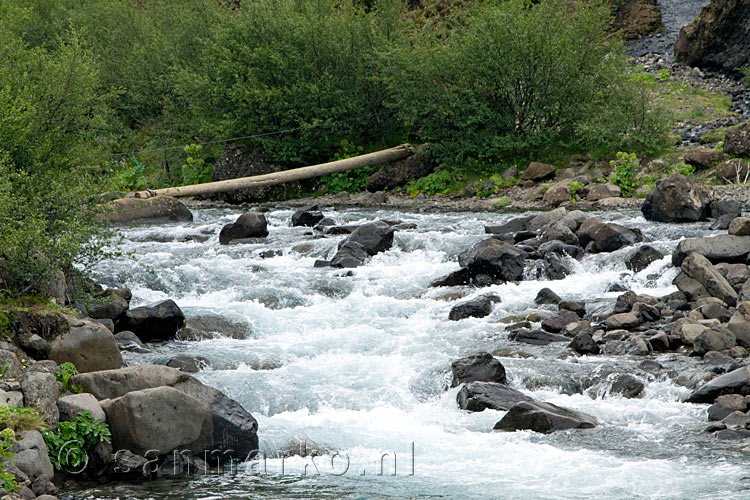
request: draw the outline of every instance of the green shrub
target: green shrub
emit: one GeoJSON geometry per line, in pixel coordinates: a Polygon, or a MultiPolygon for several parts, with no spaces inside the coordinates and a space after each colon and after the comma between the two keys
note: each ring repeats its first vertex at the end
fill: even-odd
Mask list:
{"type": "Polygon", "coordinates": [[[44,420],[34,408],[4,406],[0,406],[0,428],[9,429],[16,435],[20,435],[22,432],[30,430],[44,430],[46,427],[44,420]]]}
{"type": "Polygon", "coordinates": [[[408,190],[412,198],[421,193],[428,195],[443,195],[448,194],[451,190],[459,188],[462,175],[451,169],[442,168],[409,184],[408,190]]]}
{"type": "Polygon", "coordinates": [[[637,158],[635,153],[617,152],[617,161],[613,160],[610,163],[615,170],[610,180],[614,184],[620,187],[623,196],[629,196],[638,188],[637,169],[637,158]]]}
{"type": "Polygon", "coordinates": [[[691,165],[681,162],[674,166],[674,170],[679,173],[687,177],[693,177],[695,173],[695,166],[691,165]]]}
{"type": "Polygon", "coordinates": [[[184,151],[187,156],[186,163],[182,165],[181,171],[182,177],[182,184],[187,185],[199,184],[212,181],[212,166],[206,164],[203,158],[203,149],[201,145],[195,144],[185,146],[184,151]]]}
{"type": "Polygon", "coordinates": [[[579,190],[584,188],[583,184],[575,180],[570,183],[569,189],[571,194],[571,199],[574,200],[576,199],[576,195],[579,190]]]}
{"type": "Polygon", "coordinates": [[[60,422],[54,432],[44,432],[43,434],[50,459],[56,470],[71,472],[78,471],[88,463],[88,453],[101,441],[111,443],[111,434],[107,424],[93,417],[89,411],[84,411],[76,416],[72,421],[60,422]]]}
{"type": "Polygon", "coordinates": [[[493,203],[493,208],[505,208],[511,205],[511,202],[509,198],[505,197],[502,198],[493,203]]]}
{"type": "Polygon", "coordinates": [[[60,395],[64,394],[69,391],[76,393],[81,393],[82,389],[78,386],[74,385],[70,383],[70,378],[79,373],[74,364],[70,362],[66,362],[59,365],[58,369],[54,373],[55,378],[60,385],[60,395]]]}
{"type": "Polygon", "coordinates": [[[12,429],[7,428],[0,431],[0,489],[8,492],[12,492],[18,489],[18,485],[13,475],[5,470],[5,461],[12,461],[15,454],[10,451],[10,450],[15,443],[15,435],[12,429]]]}

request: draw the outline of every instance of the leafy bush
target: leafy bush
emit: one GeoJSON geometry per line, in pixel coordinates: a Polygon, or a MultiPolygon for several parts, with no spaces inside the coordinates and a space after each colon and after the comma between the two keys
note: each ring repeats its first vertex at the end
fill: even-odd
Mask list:
{"type": "Polygon", "coordinates": [[[81,470],[89,461],[88,453],[101,441],[111,443],[111,433],[107,424],[93,417],[89,411],[84,411],[76,416],[72,421],[60,422],[54,432],[47,432],[43,433],[50,459],[56,470],[69,472],[81,470]]]}
{"type": "Polygon", "coordinates": [[[60,395],[64,394],[69,391],[76,393],[81,393],[82,389],[78,386],[74,385],[70,383],[70,378],[79,373],[74,364],[69,362],[65,362],[60,365],[54,373],[55,378],[60,385],[60,395]]]}
{"type": "Polygon", "coordinates": [[[197,144],[186,145],[183,151],[187,154],[186,163],[182,165],[181,173],[183,185],[190,185],[210,182],[212,178],[212,165],[206,165],[202,156],[203,152],[202,146],[197,144]]]}
{"type": "Polygon", "coordinates": [[[10,451],[10,450],[15,442],[15,435],[12,429],[7,428],[0,431],[0,489],[10,492],[15,491],[18,487],[15,477],[4,469],[5,465],[4,466],[5,461],[12,461],[15,454],[10,451]]]}
{"type": "Polygon", "coordinates": [[[462,176],[454,170],[448,169],[438,169],[438,170],[409,184],[408,191],[413,198],[421,193],[428,195],[439,195],[446,194],[452,189],[458,187],[462,176]]]}
{"type": "Polygon", "coordinates": [[[584,188],[583,184],[577,181],[573,180],[570,185],[569,188],[571,195],[571,199],[574,200],[576,199],[576,195],[579,190],[584,188]]]}
{"type": "Polygon", "coordinates": [[[638,188],[637,169],[637,158],[635,153],[617,152],[617,161],[613,160],[609,163],[615,170],[610,182],[620,187],[623,196],[629,196],[638,188]]]}
{"type": "Polygon", "coordinates": [[[505,208],[511,205],[511,202],[509,198],[505,197],[502,198],[493,203],[493,208],[505,208]]]}
{"type": "Polygon", "coordinates": [[[30,430],[43,430],[46,426],[44,420],[34,408],[4,406],[0,406],[0,428],[9,429],[16,435],[20,435],[22,432],[30,430]]]}

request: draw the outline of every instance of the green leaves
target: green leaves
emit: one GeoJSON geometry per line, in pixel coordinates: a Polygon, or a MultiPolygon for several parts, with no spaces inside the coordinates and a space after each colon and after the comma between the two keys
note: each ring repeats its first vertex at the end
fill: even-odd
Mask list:
{"type": "Polygon", "coordinates": [[[70,362],[66,362],[59,365],[58,369],[54,373],[55,378],[60,385],[60,394],[62,395],[69,391],[76,393],[81,393],[82,389],[78,386],[70,384],[70,378],[79,373],[74,364],[70,362]]]}
{"type": "Polygon", "coordinates": [[[635,153],[617,152],[617,159],[609,162],[614,169],[614,173],[611,178],[611,182],[621,188],[622,196],[630,196],[638,188],[637,167],[637,158],[635,153]]]}
{"type": "Polygon", "coordinates": [[[49,457],[56,470],[69,472],[80,471],[88,462],[88,452],[94,448],[100,441],[111,443],[111,433],[107,424],[98,419],[93,418],[89,411],[84,411],[76,416],[71,422],[60,422],[54,432],[44,432],[43,434],[48,450],[49,457]]]}

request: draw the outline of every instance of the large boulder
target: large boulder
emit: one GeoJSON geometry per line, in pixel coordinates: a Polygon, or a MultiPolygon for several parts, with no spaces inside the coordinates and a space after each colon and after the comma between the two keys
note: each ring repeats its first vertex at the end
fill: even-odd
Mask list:
{"type": "Polygon", "coordinates": [[[603,223],[598,225],[591,235],[594,244],[591,250],[597,252],[612,252],[626,246],[630,246],[637,242],[642,241],[642,237],[640,232],[614,223],[603,223]]]}
{"type": "Polygon", "coordinates": [[[51,351],[48,357],[60,364],[67,362],[72,362],[80,373],[86,372],[121,368],[123,364],[122,357],[116,341],[112,333],[103,325],[94,321],[82,320],[78,323],[72,324],[69,332],[57,337],[50,342],[51,351]]]}
{"type": "Polygon", "coordinates": [[[26,372],[20,380],[21,392],[23,393],[25,406],[32,407],[38,410],[48,424],[55,425],[59,420],[59,412],[56,402],[59,395],[59,386],[55,378],[51,373],[41,372],[26,372]]]}
{"type": "Polygon", "coordinates": [[[523,401],[514,405],[494,427],[495,430],[511,431],[522,430],[530,430],[542,433],[549,433],[561,430],[572,429],[584,429],[596,427],[597,423],[595,418],[582,412],[570,410],[550,403],[533,401],[523,401]]]}
{"type": "Polygon", "coordinates": [[[734,158],[723,162],[716,167],[716,177],[720,180],[726,183],[742,184],[749,180],[750,180],[750,161],[745,160],[738,158],[734,158]]]}
{"type": "Polygon", "coordinates": [[[221,230],[219,236],[220,244],[225,245],[234,240],[240,239],[264,237],[268,235],[267,222],[265,215],[261,213],[251,212],[243,214],[236,219],[234,223],[227,224],[221,230]]]}
{"type": "Polygon", "coordinates": [[[123,289],[123,293],[118,293],[116,289],[108,289],[97,297],[93,297],[90,301],[86,303],[86,308],[89,317],[96,319],[108,319],[115,320],[128,310],[129,304],[129,299],[127,299],[123,289]]]}
{"type": "Polygon", "coordinates": [[[613,27],[621,32],[624,39],[629,40],[640,38],[644,36],[658,31],[663,28],[661,12],[657,4],[657,0],[623,0],[615,3],[617,6],[613,21],[613,27]]]}
{"type": "Polygon", "coordinates": [[[148,454],[164,455],[176,450],[188,449],[194,453],[199,453],[208,448],[212,440],[211,417],[208,406],[187,394],[171,387],[165,386],[130,392],[120,397],[104,401],[102,407],[107,416],[108,423],[112,433],[112,444],[115,449],[127,449],[144,456],[148,454]],[[169,425],[178,421],[180,425],[169,425]],[[168,433],[165,427],[169,427],[168,433]]]}
{"type": "Polygon", "coordinates": [[[692,66],[696,66],[716,71],[722,71],[737,74],[738,68],[750,65],[750,0],[711,0],[702,10],[699,16],[690,24],[682,28],[674,47],[676,59],[692,66]]]}
{"type": "Polygon", "coordinates": [[[35,430],[30,430],[22,433],[20,439],[14,447],[15,455],[11,462],[33,482],[39,481],[41,477],[45,482],[51,480],[54,474],[54,470],[51,462],[48,456],[48,451],[44,439],[39,431],[35,430]]]}
{"type": "MultiPolygon", "coordinates": [[[[166,386],[176,389],[207,405],[211,415],[211,442],[205,449],[210,453],[218,453],[222,460],[237,459],[245,459],[252,456],[258,448],[257,421],[240,405],[217,390],[204,385],[192,376],[170,367],[157,365],[142,365],[112,370],[75,375],[71,379],[71,383],[80,386],[84,391],[93,394],[98,400],[118,398],[132,392],[166,386]]],[[[205,428],[200,434],[204,435],[205,428]]]]}
{"type": "Polygon", "coordinates": [[[296,210],[291,217],[291,225],[294,227],[313,227],[325,218],[324,214],[319,209],[319,205],[309,205],[296,210]]]}
{"type": "Polygon", "coordinates": [[[480,296],[463,302],[462,302],[452,307],[449,314],[449,320],[456,321],[470,317],[481,318],[489,315],[492,310],[492,302],[488,296],[480,296]]]}
{"type": "Polygon", "coordinates": [[[459,408],[470,411],[477,412],[487,409],[507,411],[519,401],[533,401],[530,397],[513,388],[501,383],[487,382],[471,382],[462,386],[456,397],[459,408]]]}
{"type": "Polygon", "coordinates": [[[750,367],[746,366],[716,377],[696,390],[688,397],[686,401],[692,403],[712,403],[720,395],[738,392],[743,386],[750,385],[750,367]]]}
{"type": "Polygon", "coordinates": [[[484,352],[475,354],[453,361],[451,366],[453,375],[451,387],[455,387],[463,383],[476,382],[492,382],[500,384],[506,384],[506,374],[505,369],[501,362],[488,353],[484,352]]]}
{"type": "Polygon", "coordinates": [[[498,240],[491,238],[479,242],[459,255],[458,259],[460,267],[468,269],[474,281],[481,275],[487,276],[491,282],[504,281],[517,281],[523,278],[525,259],[524,254],[517,249],[498,240]]]}
{"type": "Polygon", "coordinates": [[[367,178],[366,183],[366,189],[371,192],[383,191],[403,185],[410,181],[423,177],[433,172],[436,168],[436,164],[418,151],[423,148],[417,147],[415,152],[418,153],[404,159],[385,164],[367,178]]]}
{"type": "Polygon", "coordinates": [[[685,163],[693,166],[697,169],[707,169],[727,158],[727,154],[723,152],[712,149],[702,149],[692,149],[686,152],[684,159],[685,163]]]}
{"type": "Polygon", "coordinates": [[[731,222],[728,228],[729,235],[740,236],[750,236],[750,217],[735,217],[731,222]]]}
{"type": "Polygon", "coordinates": [[[537,162],[531,162],[527,169],[522,173],[521,177],[523,180],[540,181],[553,177],[555,172],[555,168],[553,165],[537,162]]]}
{"type": "MultiPolygon", "coordinates": [[[[729,130],[726,135],[723,148],[726,153],[734,156],[745,157],[750,157],[750,123],[747,122],[729,130]]],[[[748,22],[748,36],[750,38],[750,22],[748,22]]],[[[750,2],[748,2],[748,14],[750,14],[750,2]]],[[[750,41],[748,44],[748,48],[750,48],[750,41]]]]}
{"type": "MultiPolygon", "coordinates": [[[[213,167],[212,180],[219,181],[278,172],[281,168],[267,162],[259,156],[254,154],[248,147],[239,145],[233,145],[226,148],[220,159],[216,161],[213,167]]],[[[220,199],[227,202],[236,204],[263,201],[283,193],[283,186],[266,186],[261,187],[233,190],[216,195],[220,199]]]]}
{"type": "Polygon", "coordinates": [[[185,323],[185,315],[173,300],[165,300],[129,310],[116,325],[117,331],[133,331],[142,341],[155,341],[168,340],[174,338],[179,330],[185,323]]]}
{"type": "Polygon", "coordinates": [[[648,195],[641,209],[645,219],[663,222],[691,222],[703,220],[708,220],[710,196],[700,185],[681,174],[675,173],[658,182],[656,186],[648,195]]]}
{"type": "Polygon", "coordinates": [[[551,185],[546,191],[543,196],[543,201],[550,206],[557,206],[565,202],[569,201],[572,197],[570,189],[571,183],[571,179],[566,179],[568,180],[559,181],[551,185]]]}
{"type": "Polygon", "coordinates": [[[727,280],[711,262],[705,257],[698,253],[690,253],[684,260],[681,265],[682,271],[689,277],[699,282],[708,292],[711,296],[719,299],[725,303],[731,306],[735,305],[738,297],[737,293],[727,280]]]}
{"type": "Polygon", "coordinates": [[[106,422],[106,415],[98,401],[92,394],[86,393],[74,394],[61,397],[56,401],[60,416],[60,421],[72,421],[76,416],[85,411],[89,411],[92,417],[106,422]]]}
{"type": "Polygon", "coordinates": [[[635,272],[639,272],[645,269],[653,262],[659,260],[664,257],[662,253],[651,245],[641,245],[628,253],[625,258],[625,263],[627,268],[632,270],[635,272]]]}
{"type": "Polygon", "coordinates": [[[107,223],[120,225],[129,224],[159,224],[175,222],[189,222],[193,220],[192,212],[175,198],[164,196],[156,196],[148,198],[123,198],[112,201],[109,206],[111,210],[106,216],[107,223]]]}
{"type": "Polygon", "coordinates": [[[338,251],[330,262],[322,261],[318,261],[326,265],[342,268],[356,267],[363,264],[367,258],[392,247],[395,229],[384,221],[376,221],[359,226],[344,240],[339,245],[338,251]]]}
{"type": "Polygon", "coordinates": [[[741,347],[750,348],[750,302],[746,301],[739,304],[735,312],[730,319],[727,325],[729,329],[735,336],[737,342],[741,347]]]}
{"type": "Polygon", "coordinates": [[[598,201],[606,198],[619,197],[622,193],[619,187],[611,183],[600,183],[587,186],[586,201],[598,201]]]}
{"type": "Polygon", "coordinates": [[[537,216],[532,215],[528,216],[516,217],[502,224],[496,225],[489,225],[485,226],[485,233],[490,234],[505,234],[516,233],[528,230],[532,220],[536,219],[537,216]]]}
{"type": "Polygon", "coordinates": [[[694,354],[705,354],[711,351],[723,351],[731,348],[736,345],[736,337],[725,325],[718,325],[703,332],[697,336],[693,342],[693,350],[694,354]]]}
{"type": "Polygon", "coordinates": [[[691,253],[698,253],[704,256],[710,261],[715,264],[720,263],[745,263],[750,253],[750,236],[738,236],[726,234],[711,237],[691,238],[680,241],[677,246],[672,255],[672,262],[674,266],[680,266],[686,257],[691,253]]]}

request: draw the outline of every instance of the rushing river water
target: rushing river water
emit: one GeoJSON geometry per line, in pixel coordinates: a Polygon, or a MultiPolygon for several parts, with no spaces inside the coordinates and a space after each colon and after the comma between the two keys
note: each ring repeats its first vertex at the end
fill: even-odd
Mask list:
{"type": "MultiPolygon", "coordinates": [[[[126,499],[342,498],[748,498],[750,479],[744,448],[735,442],[720,442],[700,433],[706,424],[706,406],[681,403],[690,390],[676,383],[677,376],[703,363],[673,353],[654,358],[666,368],[655,374],[637,368],[643,357],[573,357],[563,343],[540,347],[508,341],[502,320],[551,310],[532,302],[540,288],[550,287],[564,299],[586,300],[591,311],[609,308],[618,294],[606,291],[614,281],[638,291],[659,296],[674,291],[671,282],[676,273],[667,256],[636,275],[626,270],[622,259],[627,250],[585,257],[566,280],[511,283],[480,289],[429,289],[430,281],[458,268],[456,255],[484,237],[483,224],[503,222],[516,215],[492,213],[418,213],[353,209],[324,211],[339,223],[357,223],[383,218],[417,224],[415,229],[397,231],[393,248],[346,276],[343,270],[313,269],[314,260],[331,255],[341,237],[311,237],[309,229],[289,227],[290,209],[276,209],[267,213],[270,234],[264,243],[220,246],[218,229],[237,218],[238,210],[198,209],[193,223],[128,229],[124,248],[135,256],[100,264],[96,272],[103,283],[131,287],[134,306],[172,297],[190,318],[216,314],[238,325],[233,336],[244,330],[247,338],[218,337],[199,341],[175,341],[156,346],[151,354],[124,353],[128,364],[163,362],[178,353],[207,357],[212,366],[196,376],[237,400],[257,418],[265,463],[246,464],[235,471],[192,480],[164,480],[113,487],[86,487],[66,492],[79,498],[126,499]],[[536,398],[592,414],[601,422],[597,428],[542,435],[530,432],[491,432],[503,411],[466,412],[457,409],[455,389],[449,389],[451,360],[483,350],[495,353],[507,368],[510,384],[536,398]],[[503,298],[488,318],[448,321],[450,291],[476,295],[490,291],[503,298]],[[610,370],[633,372],[648,382],[640,400],[585,393],[610,370]],[[206,242],[184,241],[186,235],[212,234],[206,242]],[[278,250],[278,255],[262,258],[267,250],[278,250]],[[323,456],[309,458],[313,449],[323,456]]],[[[647,223],[637,212],[607,212],[598,216],[643,229],[646,240],[667,253],[681,237],[710,234],[706,224],[676,225],[647,223]]]]}

